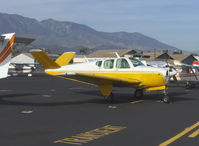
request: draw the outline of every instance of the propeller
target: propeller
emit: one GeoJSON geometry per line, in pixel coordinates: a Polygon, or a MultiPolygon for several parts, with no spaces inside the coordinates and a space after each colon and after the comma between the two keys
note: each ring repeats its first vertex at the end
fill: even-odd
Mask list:
{"type": "Polygon", "coordinates": [[[173,81],[177,83],[178,81],[175,75],[177,74],[177,72],[176,68],[175,68],[172,66],[167,65],[168,71],[167,69],[167,74],[166,74],[169,78],[169,82],[172,78],[173,80],[173,81]]]}

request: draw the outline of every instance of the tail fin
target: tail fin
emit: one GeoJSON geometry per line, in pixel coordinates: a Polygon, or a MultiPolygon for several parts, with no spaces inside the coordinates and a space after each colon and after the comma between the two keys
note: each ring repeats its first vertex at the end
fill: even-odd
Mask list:
{"type": "Polygon", "coordinates": [[[0,43],[1,41],[0,48],[0,64],[2,64],[5,60],[11,53],[13,50],[14,41],[15,37],[15,33],[10,33],[6,34],[2,34],[0,37],[0,43]]]}
{"type": "Polygon", "coordinates": [[[63,53],[59,58],[57,58],[55,62],[59,65],[62,66],[67,65],[72,59],[76,53],[74,52],[65,52],[67,53],[63,53]]]}
{"type": "Polygon", "coordinates": [[[75,53],[72,52],[64,53],[55,61],[54,61],[45,53],[40,50],[31,50],[30,52],[33,56],[39,63],[44,69],[55,69],[60,68],[60,67],[68,64],[71,60],[75,54],[75,53]]]}
{"type": "Polygon", "coordinates": [[[40,50],[31,50],[30,52],[33,56],[39,63],[44,69],[53,69],[60,68],[60,66],[56,63],[45,53],[40,50]]]}
{"type": "Polygon", "coordinates": [[[9,33],[7,34],[2,34],[0,37],[0,68],[1,72],[0,73],[0,78],[4,78],[8,76],[8,69],[10,62],[11,58],[11,54],[13,50],[14,43],[15,37],[15,33],[9,33]]]}

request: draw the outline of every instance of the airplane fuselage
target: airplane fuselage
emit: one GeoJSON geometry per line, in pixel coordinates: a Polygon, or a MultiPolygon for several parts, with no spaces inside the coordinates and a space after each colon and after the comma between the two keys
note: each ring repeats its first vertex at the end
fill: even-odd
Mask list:
{"type": "MultiPolygon", "coordinates": [[[[128,83],[122,83],[115,82],[110,83],[114,86],[121,87],[128,87],[141,88],[149,90],[164,90],[166,87],[166,82],[167,70],[165,69],[146,66],[140,63],[140,62],[136,65],[132,63],[132,61],[128,58],[119,58],[121,63],[121,59],[125,59],[125,63],[126,63],[123,67],[116,63],[118,63],[118,58],[113,59],[109,58],[111,59],[105,59],[105,60],[86,63],[67,65],[68,66],[63,66],[57,69],[46,69],[45,72],[50,75],[53,75],[66,78],[69,79],[69,78],[73,80],[73,75],[75,75],[79,73],[91,76],[98,76],[116,78],[124,78],[129,81],[129,85],[128,83]],[[133,80],[142,81],[138,84],[130,84],[130,82],[133,78],[133,80]],[[109,65],[110,62],[112,62],[112,65],[109,65]]],[[[96,81],[98,82],[94,82],[94,85],[97,85],[104,81],[96,81]]],[[[87,81],[81,78],[80,82],[81,81],[83,80],[83,82],[89,83],[89,81],[87,81]]],[[[132,60],[135,61],[139,61],[137,60],[132,60]]]]}

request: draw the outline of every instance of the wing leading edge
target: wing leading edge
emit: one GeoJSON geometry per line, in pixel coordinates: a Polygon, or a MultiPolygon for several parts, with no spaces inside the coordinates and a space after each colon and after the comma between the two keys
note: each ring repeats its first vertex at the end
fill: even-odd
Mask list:
{"type": "Polygon", "coordinates": [[[72,72],[74,73],[69,72],[71,73],[68,72],[65,77],[68,79],[76,80],[80,82],[84,82],[85,84],[85,82],[89,84],[100,85],[109,83],[107,84],[113,84],[117,86],[129,86],[130,84],[137,85],[141,83],[141,81],[132,78],[114,77],[103,75],[101,75],[93,73],[80,73],[72,72]]]}

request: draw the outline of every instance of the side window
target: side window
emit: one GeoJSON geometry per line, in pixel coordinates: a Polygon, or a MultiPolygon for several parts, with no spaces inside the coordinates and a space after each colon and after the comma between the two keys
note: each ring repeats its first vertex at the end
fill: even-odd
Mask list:
{"type": "Polygon", "coordinates": [[[104,63],[103,67],[105,68],[103,69],[112,69],[114,64],[114,60],[105,60],[104,63]]]}
{"type": "Polygon", "coordinates": [[[116,68],[122,68],[120,69],[125,68],[130,68],[130,66],[126,59],[117,59],[116,66],[116,68]]]}
{"type": "Polygon", "coordinates": [[[133,57],[129,57],[130,60],[134,67],[140,66],[144,66],[144,64],[139,60],[133,57]]]}
{"type": "Polygon", "coordinates": [[[101,67],[102,63],[102,61],[97,61],[96,64],[98,67],[101,67]]]}

